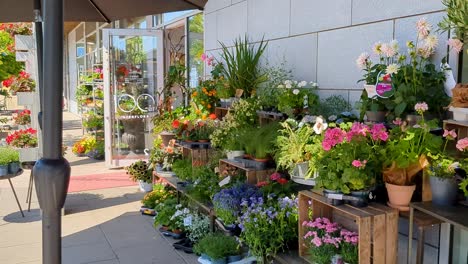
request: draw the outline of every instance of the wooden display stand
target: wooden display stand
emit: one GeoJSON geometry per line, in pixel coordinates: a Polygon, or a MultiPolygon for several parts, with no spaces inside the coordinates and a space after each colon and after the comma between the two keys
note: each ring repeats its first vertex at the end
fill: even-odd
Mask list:
{"type": "Polygon", "coordinates": [[[302,225],[303,222],[309,220],[309,210],[312,209],[312,218],[323,217],[329,218],[330,220],[338,223],[345,228],[359,233],[359,264],[372,263],[383,263],[392,264],[397,263],[398,222],[398,211],[394,209],[375,203],[371,204],[367,207],[359,208],[348,205],[334,206],[327,203],[324,196],[308,191],[301,191],[299,194],[299,255],[308,261],[306,257],[307,251],[303,238],[306,232],[302,225]],[[310,209],[309,200],[312,204],[310,209]]]}
{"type": "Polygon", "coordinates": [[[181,148],[183,157],[186,158],[191,158],[192,160],[192,166],[196,167],[199,166],[203,166],[207,164],[211,155],[213,154],[214,150],[211,148],[193,148],[185,146],[182,144],[176,144],[176,146],[181,148]]]}
{"type": "Polygon", "coordinates": [[[244,171],[247,179],[247,183],[256,185],[258,182],[265,181],[269,178],[270,175],[276,171],[276,169],[274,168],[259,170],[252,168],[245,168],[242,163],[229,160],[225,159],[221,159],[219,162],[219,171],[221,172],[225,170],[229,167],[234,167],[242,171],[244,171]]]}
{"type": "Polygon", "coordinates": [[[218,107],[216,107],[214,112],[216,116],[219,120],[222,120],[227,114],[230,110],[230,108],[218,107]]]}
{"type": "Polygon", "coordinates": [[[284,120],[285,118],[283,113],[270,112],[264,111],[257,111],[257,115],[259,119],[259,123],[262,127],[262,125],[266,125],[273,122],[278,122],[284,120]]]}

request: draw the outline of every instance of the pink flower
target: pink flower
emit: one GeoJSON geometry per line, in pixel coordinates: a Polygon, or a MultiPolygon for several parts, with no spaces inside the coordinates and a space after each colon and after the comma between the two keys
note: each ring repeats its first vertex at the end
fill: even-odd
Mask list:
{"type": "Polygon", "coordinates": [[[449,130],[444,129],[443,137],[444,137],[450,140],[454,139],[457,137],[457,133],[456,135],[455,129],[453,129],[449,131],[449,130]]]}
{"type": "Polygon", "coordinates": [[[367,162],[367,160],[363,160],[362,162],[359,160],[354,160],[352,163],[353,166],[357,168],[364,168],[367,162]]]}
{"type": "Polygon", "coordinates": [[[460,53],[462,51],[464,43],[458,39],[450,38],[447,42],[448,45],[458,53],[460,53]]]}
{"type": "Polygon", "coordinates": [[[419,102],[421,103],[417,103],[414,108],[416,112],[419,112],[417,113],[421,114],[428,110],[428,106],[427,103],[423,102],[419,102]]]}
{"type": "Polygon", "coordinates": [[[359,57],[357,58],[356,63],[357,67],[360,69],[365,69],[369,61],[370,57],[371,56],[367,53],[361,53],[359,57]]]}
{"type": "Polygon", "coordinates": [[[418,30],[418,36],[421,38],[425,38],[429,33],[432,28],[432,26],[427,22],[426,18],[421,18],[416,24],[417,32],[418,30]]]}
{"type": "Polygon", "coordinates": [[[468,137],[461,139],[457,142],[456,147],[459,151],[465,151],[468,147],[468,137]]]}
{"type": "Polygon", "coordinates": [[[280,179],[281,177],[281,175],[277,172],[273,173],[270,177],[271,182],[272,181],[276,181],[280,179]]]}
{"type": "Polygon", "coordinates": [[[391,44],[384,43],[383,45],[382,43],[381,49],[382,53],[387,57],[389,58],[394,56],[396,55],[396,51],[392,46],[391,44]]]}
{"type": "Polygon", "coordinates": [[[331,149],[331,147],[343,142],[343,140],[346,134],[347,133],[339,128],[334,128],[326,131],[324,140],[322,141],[322,145],[323,149],[327,151],[331,149]]]}
{"type": "Polygon", "coordinates": [[[312,243],[317,247],[319,247],[323,244],[321,239],[320,238],[316,236],[313,240],[312,238],[312,243]]]}
{"type": "Polygon", "coordinates": [[[201,60],[205,62],[208,57],[204,52],[201,56],[201,60]]]}
{"type": "Polygon", "coordinates": [[[399,126],[403,123],[402,119],[401,118],[397,118],[391,122],[394,123],[392,124],[399,126]]]}
{"type": "Polygon", "coordinates": [[[374,124],[370,132],[373,140],[380,140],[385,141],[387,140],[389,136],[387,130],[386,132],[386,127],[382,124],[374,124]]]}

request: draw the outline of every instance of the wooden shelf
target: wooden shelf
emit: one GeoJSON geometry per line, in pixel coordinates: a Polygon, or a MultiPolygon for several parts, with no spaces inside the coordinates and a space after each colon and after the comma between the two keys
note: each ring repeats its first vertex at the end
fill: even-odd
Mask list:
{"type": "Polygon", "coordinates": [[[444,119],[443,124],[444,129],[450,130],[453,129],[457,130],[458,139],[459,138],[461,138],[468,137],[468,122],[459,121],[451,120],[445,120],[444,119]]]}
{"type": "MultiPolygon", "coordinates": [[[[184,158],[191,158],[192,162],[192,166],[196,167],[199,166],[203,166],[207,164],[209,162],[210,158],[214,152],[214,149],[210,148],[191,148],[183,144],[177,142],[176,146],[182,148],[182,154],[184,158]]],[[[208,144],[209,146],[209,143],[201,143],[204,144],[208,144]]]]}
{"type": "Polygon", "coordinates": [[[363,264],[368,263],[397,263],[398,223],[398,211],[383,205],[375,203],[371,203],[366,207],[360,208],[347,205],[334,206],[327,203],[325,197],[316,193],[309,191],[301,191],[299,194],[299,255],[308,261],[305,257],[307,254],[307,249],[304,243],[303,238],[306,232],[302,225],[304,221],[312,220],[318,217],[325,217],[333,221],[338,223],[346,229],[358,232],[359,238],[359,263],[363,264]],[[312,209],[312,219],[309,219],[309,210],[312,209]]]}
{"type": "Polygon", "coordinates": [[[269,168],[260,170],[258,169],[252,168],[248,168],[244,167],[242,163],[231,160],[225,159],[221,159],[219,162],[219,171],[222,172],[228,168],[229,167],[234,167],[241,170],[245,172],[247,180],[247,183],[256,185],[259,182],[267,180],[270,175],[276,171],[276,169],[274,168],[269,168]]]}

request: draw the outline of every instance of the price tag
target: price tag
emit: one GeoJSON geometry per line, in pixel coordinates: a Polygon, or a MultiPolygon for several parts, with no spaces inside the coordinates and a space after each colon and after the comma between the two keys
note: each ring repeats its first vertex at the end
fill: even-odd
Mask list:
{"type": "Polygon", "coordinates": [[[184,218],[184,226],[191,226],[192,224],[192,217],[191,215],[184,218]]]}
{"type": "Polygon", "coordinates": [[[232,177],[228,176],[225,178],[220,182],[219,181],[219,186],[221,187],[227,184],[229,184],[229,183],[231,179],[231,178],[232,177]]]}

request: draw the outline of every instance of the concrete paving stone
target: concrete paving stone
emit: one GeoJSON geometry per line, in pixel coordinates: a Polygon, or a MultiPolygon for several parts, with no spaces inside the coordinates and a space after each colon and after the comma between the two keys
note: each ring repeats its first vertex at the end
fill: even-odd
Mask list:
{"type": "Polygon", "coordinates": [[[121,264],[132,264],[136,263],[143,264],[151,264],[155,263],[162,264],[177,264],[186,263],[182,257],[168,244],[164,243],[146,243],[136,246],[128,247],[117,249],[115,251],[121,264]]]}
{"type": "Polygon", "coordinates": [[[40,243],[42,239],[41,232],[41,222],[34,222],[30,223],[11,223],[7,225],[0,226],[0,248],[4,248],[13,247],[24,245],[28,245],[36,243],[40,243]]]}
{"type": "Polygon", "coordinates": [[[96,226],[95,227],[91,227],[86,229],[79,232],[71,233],[67,235],[64,235],[64,237],[62,240],[62,247],[68,247],[82,245],[87,244],[91,244],[106,243],[107,241],[104,234],[100,228],[96,226]]]}
{"type": "Polygon", "coordinates": [[[116,257],[113,250],[107,242],[99,242],[101,243],[85,244],[79,245],[62,248],[62,259],[63,263],[72,264],[78,264],[85,263],[115,259],[116,257]]]}
{"type": "Polygon", "coordinates": [[[0,247],[0,263],[11,264],[17,264],[22,263],[35,262],[39,260],[41,255],[41,243],[32,243],[30,244],[23,244],[14,246],[6,247],[0,247]]]}
{"type": "Polygon", "coordinates": [[[117,259],[112,259],[108,260],[93,262],[88,262],[85,264],[118,264],[121,262],[117,259]]]}

